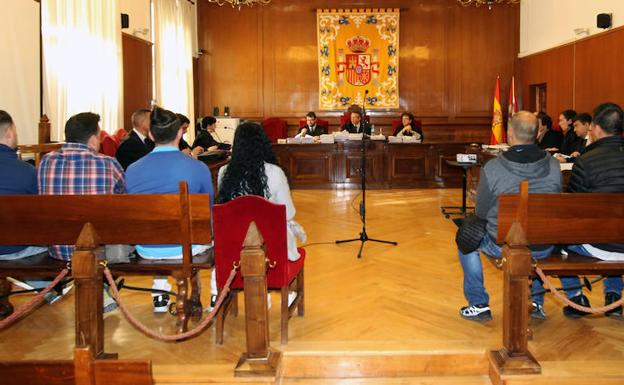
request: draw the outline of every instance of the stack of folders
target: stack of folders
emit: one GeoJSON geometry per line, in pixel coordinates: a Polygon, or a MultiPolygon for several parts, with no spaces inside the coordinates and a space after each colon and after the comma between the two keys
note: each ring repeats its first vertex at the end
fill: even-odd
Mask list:
{"type": "Polygon", "coordinates": [[[334,143],[334,135],[330,134],[324,134],[320,135],[320,143],[326,144],[330,144],[334,143]]]}

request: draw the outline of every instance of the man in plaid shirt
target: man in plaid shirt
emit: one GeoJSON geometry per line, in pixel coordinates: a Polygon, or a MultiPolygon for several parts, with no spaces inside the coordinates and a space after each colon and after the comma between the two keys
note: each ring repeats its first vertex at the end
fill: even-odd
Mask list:
{"type": "MultiPolygon", "coordinates": [[[[59,151],[50,153],[43,158],[38,170],[38,177],[39,195],[79,195],[116,194],[125,192],[124,174],[122,168],[115,158],[97,153],[100,146],[100,129],[99,124],[100,116],[94,113],[86,112],[72,116],[65,124],[65,135],[66,143],[59,151]]],[[[57,259],[70,260],[74,250],[72,245],[56,245],[49,248],[50,256],[57,259]]]]}

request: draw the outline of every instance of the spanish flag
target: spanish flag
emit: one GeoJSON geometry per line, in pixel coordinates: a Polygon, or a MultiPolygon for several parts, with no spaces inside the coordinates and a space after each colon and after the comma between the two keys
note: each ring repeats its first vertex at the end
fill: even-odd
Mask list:
{"type": "Polygon", "coordinates": [[[492,132],[490,144],[498,144],[505,143],[506,139],[504,129],[502,124],[503,120],[502,110],[500,100],[500,84],[499,77],[497,77],[496,84],[493,107],[492,132]]]}

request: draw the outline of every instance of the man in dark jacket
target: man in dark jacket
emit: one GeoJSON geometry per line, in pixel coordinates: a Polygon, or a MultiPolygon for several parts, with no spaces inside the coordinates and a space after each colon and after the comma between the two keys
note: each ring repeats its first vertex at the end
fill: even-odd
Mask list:
{"type": "MultiPolygon", "coordinates": [[[[528,180],[530,193],[557,193],[561,191],[562,178],[559,163],[547,152],[539,148],[535,143],[537,127],[537,118],[531,112],[521,111],[513,116],[508,132],[508,142],[512,147],[506,152],[488,162],[481,170],[476,196],[476,216],[487,220],[487,231],[478,249],[468,253],[458,252],[464,275],[464,294],[469,303],[459,311],[462,318],[479,322],[488,321],[492,318],[489,306],[489,297],[484,286],[482,266],[479,251],[495,258],[501,258],[501,247],[496,244],[498,212],[498,195],[508,193],[518,193],[520,183],[524,180],[528,180]]],[[[543,294],[533,296],[533,308],[532,317],[545,319],[543,308],[543,294]]],[[[531,246],[533,258],[540,259],[549,256],[554,247],[546,245],[531,246]]],[[[542,290],[540,282],[534,279],[532,288],[534,293],[542,290]]]]}
{"type": "MultiPolygon", "coordinates": [[[[612,103],[604,103],[595,108],[593,120],[589,132],[592,142],[581,156],[577,158],[574,164],[568,188],[569,192],[600,192],[604,193],[619,192],[624,192],[624,164],[623,111],[619,105],[612,103]]],[[[603,259],[612,259],[616,258],[624,260],[624,244],[568,245],[569,250],[580,254],[603,259]]],[[[620,299],[624,285],[621,276],[611,276],[604,281],[605,305],[608,305],[620,299]]],[[[588,314],[566,306],[563,313],[568,317],[577,318],[588,314]]],[[[578,295],[571,299],[575,303],[585,306],[589,306],[589,302],[579,289],[578,295]]],[[[622,317],[622,307],[620,306],[606,313],[607,316],[622,317]]]]}
{"type": "Polygon", "coordinates": [[[132,119],[133,128],[128,135],[120,145],[115,156],[125,171],[129,165],[140,159],[154,149],[154,142],[149,138],[150,118],[150,110],[144,109],[136,110],[132,115],[132,119]]]}

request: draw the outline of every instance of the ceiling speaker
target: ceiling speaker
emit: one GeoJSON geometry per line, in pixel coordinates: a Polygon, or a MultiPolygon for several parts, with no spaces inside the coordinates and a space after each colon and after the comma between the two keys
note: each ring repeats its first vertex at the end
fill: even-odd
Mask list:
{"type": "Polygon", "coordinates": [[[598,28],[607,29],[612,27],[612,14],[602,13],[597,15],[597,26],[598,28]]]}

